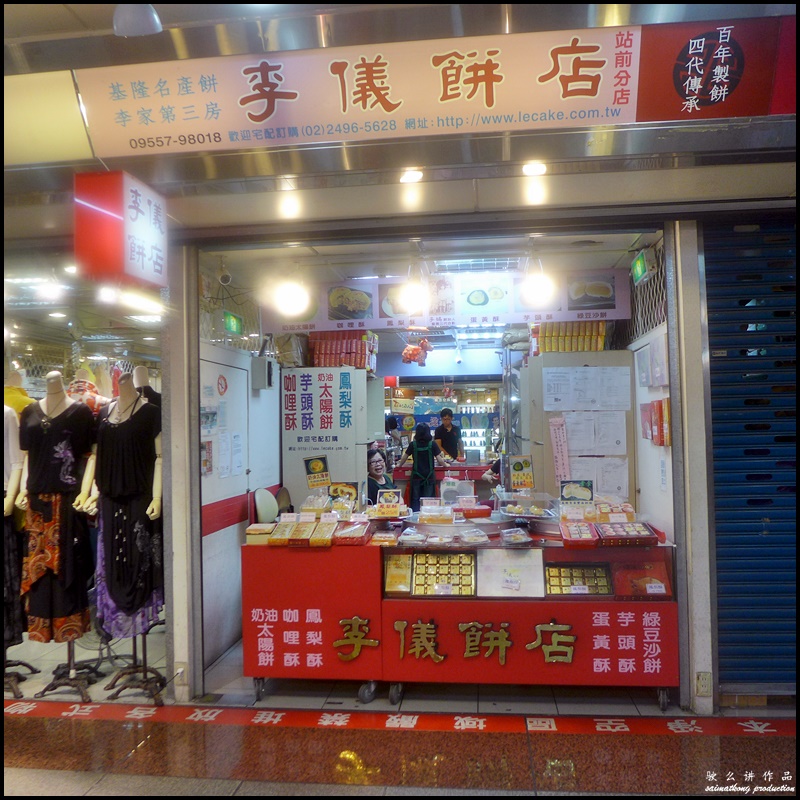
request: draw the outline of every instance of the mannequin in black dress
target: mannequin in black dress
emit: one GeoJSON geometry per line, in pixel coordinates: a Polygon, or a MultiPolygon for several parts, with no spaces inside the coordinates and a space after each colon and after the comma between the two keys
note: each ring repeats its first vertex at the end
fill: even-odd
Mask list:
{"type": "Polygon", "coordinates": [[[95,486],[86,508],[89,513],[98,512],[98,544],[96,578],[97,614],[105,632],[116,638],[134,638],[134,665],[122,670],[105,688],[112,689],[123,678],[127,679],[110,698],[129,688],[144,689],[161,705],[159,693],[165,684],[163,676],[147,666],[146,633],[157,623],[164,603],[163,557],[161,429],[161,410],[138,393],[130,372],[119,377],[119,397],[100,411],[97,428],[97,464],[95,486]],[[142,636],[142,664],[137,661],[135,636],[142,636]]]}
{"type": "Polygon", "coordinates": [[[88,499],[94,475],[95,456],[92,451],[94,427],[91,409],[67,397],[61,373],[54,370],[46,375],[46,397],[24,408],[20,420],[20,448],[24,455],[21,488],[15,505],[26,512],[25,526],[27,545],[23,560],[21,591],[27,605],[29,640],[42,642],[72,642],[89,630],[88,586],[92,564],[86,520],[79,512],[88,499]]]}
{"type": "Polygon", "coordinates": [[[117,609],[131,616],[151,599],[152,591],[163,588],[163,551],[161,517],[162,466],[161,459],[161,410],[139,395],[129,372],[119,377],[119,397],[100,411],[97,430],[97,466],[95,474],[95,489],[84,510],[90,513],[99,509],[107,592],[117,609]]]}
{"type": "Polygon", "coordinates": [[[26,678],[20,673],[9,669],[14,666],[24,666],[33,672],[40,671],[25,662],[8,660],[7,655],[8,648],[22,643],[25,621],[20,594],[21,568],[20,539],[13,519],[14,505],[20,489],[23,457],[19,447],[19,425],[16,411],[11,407],[4,405],[4,681],[5,689],[11,691],[17,699],[23,697],[17,685],[26,678]]]}

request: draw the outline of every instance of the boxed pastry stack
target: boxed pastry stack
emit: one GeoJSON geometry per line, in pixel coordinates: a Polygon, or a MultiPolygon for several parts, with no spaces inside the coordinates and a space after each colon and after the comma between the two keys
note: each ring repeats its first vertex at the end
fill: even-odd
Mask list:
{"type": "Polygon", "coordinates": [[[374,372],[376,367],[378,348],[378,337],[376,333],[366,330],[344,330],[340,331],[313,332],[309,333],[309,349],[312,366],[321,367],[340,367],[349,366],[374,372]]]}

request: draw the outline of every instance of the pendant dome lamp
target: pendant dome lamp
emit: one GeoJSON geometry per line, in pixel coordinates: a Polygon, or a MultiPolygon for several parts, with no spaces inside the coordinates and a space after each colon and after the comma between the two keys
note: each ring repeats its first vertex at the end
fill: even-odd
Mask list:
{"type": "Polygon", "coordinates": [[[115,35],[121,37],[133,37],[150,35],[159,33],[163,30],[161,21],[152,4],[118,4],[115,9],[113,17],[113,27],[115,35]]]}

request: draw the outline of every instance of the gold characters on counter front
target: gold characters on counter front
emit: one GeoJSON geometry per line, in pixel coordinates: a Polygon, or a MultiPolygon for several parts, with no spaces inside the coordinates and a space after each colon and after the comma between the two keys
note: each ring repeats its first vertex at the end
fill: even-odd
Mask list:
{"type": "Polygon", "coordinates": [[[554,618],[549,624],[537,624],[535,628],[537,635],[535,640],[525,646],[528,651],[541,647],[546,663],[560,662],[565,663],[572,663],[574,651],[573,645],[577,636],[564,633],[571,630],[573,626],[566,624],[558,624],[554,618]],[[544,644],[544,636],[547,632],[551,634],[550,644],[544,644]]]}
{"type": "Polygon", "coordinates": [[[480,656],[480,648],[485,647],[484,657],[489,658],[497,649],[499,664],[504,667],[506,661],[506,650],[513,645],[507,630],[509,623],[505,622],[500,623],[500,630],[492,630],[492,623],[484,623],[473,622],[469,623],[460,623],[458,627],[460,632],[465,633],[465,645],[464,658],[480,656]]]}
{"type": "Polygon", "coordinates": [[[343,637],[333,642],[334,648],[353,647],[350,653],[339,652],[337,655],[341,661],[351,661],[359,656],[363,647],[376,647],[380,645],[380,640],[367,638],[369,631],[369,620],[356,616],[351,618],[339,620],[343,630],[343,637]]]}
{"type": "MultiPolygon", "coordinates": [[[[445,656],[437,653],[437,625],[433,622],[424,623],[419,620],[411,625],[411,639],[408,649],[408,653],[418,659],[427,657],[436,663],[444,662],[445,656]]],[[[406,646],[406,631],[408,627],[408,621],[396,620],[393,626],[400,636],[400,659],[405,658],[406,646]]]]}

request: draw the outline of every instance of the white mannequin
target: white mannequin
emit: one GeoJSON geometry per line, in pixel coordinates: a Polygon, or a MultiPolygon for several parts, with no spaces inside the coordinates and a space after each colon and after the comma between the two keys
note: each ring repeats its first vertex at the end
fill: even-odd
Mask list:
{"type": "Polygon", "coordinates": [[[16,412],[10,407],[4,405],[4,424],[5,432],[4,437],[5,441],[4,452],[4,482],[5,488],[4,517],[10,516],[13,512],[15,501],[20,491],[23,461],[23,456],[19,446],[19,426],[16,412]]]}
{"type": "Polygon", "coordinates": [[[83,368],[78,368],[75,373],[75,380],[89,381],[93,383],[93,377],[87,369],[83,368]]]}
{"type": "Polygon", "coordinates": [[[136,366],[133,371],[133,385],[138,389],[150,385],[148,369],[143,366],[136,366]]]}
{"type": "Polygon", "coordinates": [[[113,397],[113,384],[106,368],[101,365],[94,368],[94,382],[99,394],[105,397],[113,397]]]}
{"type": "Polygon", "coordinates": [[[22,387],[22,377],[19,372],[14,370],[10,372],[6,378],[5,383],[6,386],[22,387]]]}
{"type": "MultiPolygon", "coordinates": [[[[67,408],[75,403],[67,394],[62,375],[59,371],[53,370],[46,375],[46,396],[39,401],[40,407],[46,418],[52,419],[59,416],[65,412],[67,408]]],[[[80,511],[89,497],[94,476],[95,464],[95,455],[93,451],[87,462],[80,491],[73,504],[73,508],[80,511]]],[[[24,457],[21,480],[21,488],[15,503],[16,507],[22,510],[26,510],[28,503],[27,479],[28,475],[28,459],[27,452],[22,451],[24,457]]]]}
{"type": "MultiPolygon", "coordinates": [[[[131,373],[125,373],[118,379],[119,397],[112,402],[112,407],[109,412],[108,419],[113,424],[118,424],[127,420],[148,401],[137,392],[131,373]]],[[[146,513],[149,519],[154,520],[161,516],[162,506],[162,462],[161,433],[155,438],[156,460],[154,471],[152,494],[152,500],[147,509],[146,513]]],[[[95,483],[91,491],[91,495],[86,500],[81,509],[90,515],[96,513],[100,493],[95,483]]]]}
{"type": "Polygon", "coordinates": [[[116,400],[112,401],[113,404],[109,414],[109,420],[114,423],[117,424],[126,420],[135,412],[134,406],[140,406],[149,402],[137,392],[131,373],[123,373],[118,380],[119,396],[116,400]]]}

